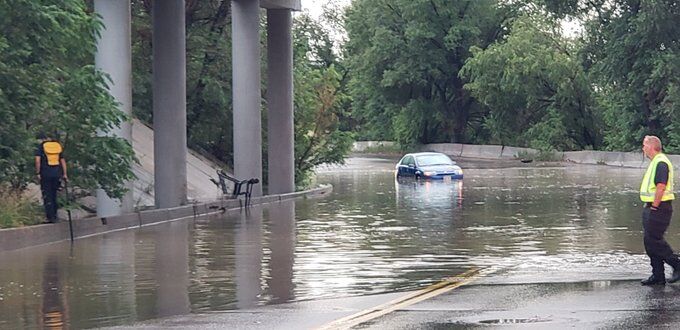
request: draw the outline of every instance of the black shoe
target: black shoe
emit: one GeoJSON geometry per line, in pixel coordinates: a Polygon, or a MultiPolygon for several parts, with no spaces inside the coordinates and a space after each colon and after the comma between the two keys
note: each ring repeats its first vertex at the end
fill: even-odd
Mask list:
{"type": "Polygon", "coordinates": [[[680,267],[678,268],[674,268],[671,278],[668,281],[668,283],[674,283],[680,280],[680,267]]]}
{"type": "Polygon", "coordinates": [[[643,280],[642,279],[641,284],[644,285],[665,285],[666,281],[665,278],[661,277],[657,277],[653,275],[648,278],[649,279],[643,280]]]}

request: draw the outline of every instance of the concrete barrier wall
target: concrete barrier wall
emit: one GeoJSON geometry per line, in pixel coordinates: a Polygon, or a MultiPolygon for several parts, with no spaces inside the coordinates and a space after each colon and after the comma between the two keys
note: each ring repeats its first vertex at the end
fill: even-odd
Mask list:
{"type": "Polygon", "coordinates": [[[368,149],[368,148],[383,147],[391,147],[395,146],[395,142],[389,141],[356,141],[358,142],[354,142],[352,149],[353,152],[362,152],[368,149]]]}
{"type": "Polygon", "coordinates": [[[519,157],[519,155],[528,154],[532,154],[537,153],[537,150],[529,148],[513,147],[508,146],[504,146],[502,150],[500,158],[510,159],[519,157]]]}
{"type": "MultiPolygon", "coordinates": [[[[526,154],[535,154],[540,152],[535,149],[529,148],[493,145],[480,145],[449,143],[435,143],[422,145],[418,151],[425,151],[440,152],[455,157],[481,158],[484,159],[508,159],[517,158],[521,155],[526,154]]],[[[599,151],[573,151],[569,152],[556,152],[555,157],[564,161],[582,164],[592,164],[625,167],[643,168],[647,166],[648,160],[644,159],[641,152],[621,152],[599,151]]],[[[387,141],[362,141],[360,142],[355,142],[353,151],[362,151],[369,147],[384,146],[393,146],[395,142],[387,141]]],[[[680,164],[680,155],[668,155],[675,168],[679,168],[680,164]]]]}
{"type": "Polygon", "coordinates": [[[519,153],[536,153],[538,150],[527,148],[512,147],[496,145],[476,145],[466,144],[444,143],[424,144],[419,150],[424,151],[440,152],[451,156],[458,157],[481,158],[489,159],[508,158],[516,158],[519,153]]]}
{"type": "Polygon", "coordinates": [[[461,157],[479,158],[500,158],[503,146],[497,145],[463,145],[461,157]]]}
{"type": "MultiPolygon", "coordinates": [[[[667,155],[669,159],[673,165],[674,169],[678,169],[680,166],[680,155],[667,155]]],[[[646,165],[648,163],[645,163],[645,167],[646,165]]],[[[677,175],[676,176],[677,178],[677,175]]]]}
{"type": "Polygon", "coordinates": [[[423,146],[422,151],[428,151],[444,153],[456,157],[460,157],[462,153],[463,149],[463,144],[443,143],[437,144],[428,144],[423,146]]]}
{"type": "Polygon", "coordinates": [[[615,166],[626,167],[632,167],[639,168],[647,166],[649,160],[645,160],[641,152],[618,152],[596,151],[576,151],[572,152],[564,152],[564,160],[576,163],[589,164],[595,164],[615,166]]]}
{"type": "MultiPolygon", "coordinates": [[[[506,159],[517,158],[519,154],[534,154],[540,152],[536,149],[493,145],[477,145],[445,143],[439,143],[435,144],[428,144],[421,146],[420,151],[426,151],[441,152],[454,157],[462,157],[492,159],[506,159]]],[[[616,166],[622,167],[645,168],[650,162],[642,156],[642,152],[621,152],[599,151],[572,151],[570,152],[558,152],[555,157],[564,161],[582,164],[590,164],[616,166]]],[[[680,168],[680,155],[668,155],[675,169],[680,168]]]]}
{"type": "Polygon", "coordinates": [[[521,152],[532,153],[538,152],[533,149],[512,147],[496,145],[476,145],[466,144],[444,143],[438,143],[436,144],[425,144],[419,150],[424,151],[440,152],[451,156],[458,157],[481,158],[489,159],[508,158],[516,158],[517,154],[521,152]]]}
{"type": "MultiPolygon", "coordinates": [[[[239,212],[243,203],[243,199],[226,199],[192,204],[173,208],[149,210],[106,218],[92,217],[72,220],[74,238],[80,238],[120,230],[129,229],[188,218],[223,213],[239,212]]],[[[54,224],[45,224],[16,228],[0,229],[0,252],[13,250],[71,239],[68,220],[54,224]]],[[[252,198],[252,205],[272,203],[294,198],[316,198],[328,195],[332,192],[333,187],[329,185],[310,190],[279,195],[271,195],[252,198]]]]}

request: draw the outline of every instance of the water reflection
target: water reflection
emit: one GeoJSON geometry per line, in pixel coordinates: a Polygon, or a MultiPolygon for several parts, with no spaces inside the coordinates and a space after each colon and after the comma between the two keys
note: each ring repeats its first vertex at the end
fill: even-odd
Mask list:
{"type": "Polygon", "coordinates": [[[461,209],[463,200],[463,180],[444,181],[442,180],[417,180],[406,178],[395,178],[394,182],[395,186],[395,190],[396,207],[399,209],[404,207],[420,209],[429,207],[432,208],[447,209],[456,208],[461,209]]]}
{"type": "Polygon", "coordinates": [[[271,296],[270,301],[273,303],[283,303],[294,299],[294,274],[293,267],[295,260],[295,246],[296,242],[295,221],[295,205],[294,201],[284,201],[280,206],[268,211],[268,216],[270,220],[270,238],[269,249],[270,253],[269,270],[269,274],[267,282],[271,296]]]}
{"type": "Polygon", "coordinates": [[[48,256],[45,260],[44,270],[43,268],[42,292],[43,296],[41,309],[42,319],[41,327],[51,329],[67,329],[67,317],[68,313],[65,309],[68,303],[64,294],[64,284],[62,280],[62,270],[59,264],[59,259],[55,256],[48,256]]]}
{"type": "MultiPolygon", "coordinates": [[[[234,309],[299,300],[413,290],[474,267],[500,267],[490,282],[557,281],[605,280],[637,277],[647,271],[643,248],[636,189],[640,171],[602,167],[573,168],[466,170],[465,182],[395,182],[393,171],[367,170],[330,172],[320,175],[319,182],[334,184],[334,193],[327,198],[290,201],[262,207],[254,206],[247,212],[169,223],[78,240],[71,251],[69,243],[48,245],[0,255],[0,328],[40,328],[52,324],[80,328],[126,324],[164,316],[234,309]]],[[[667,237],[671,245],[680,245],[680,236],[674,234],[679,220],[675,219],[667,237]]]]}
{"type": "Polygon", "coordinates": [[[248,308],[257,305],[260,296],[263,290],[261,283],[262,271],[263,248],[262,243],[263,238],[262,227],[262,209],[260,205],[252,207],[248,212],[242,213],[238,219],[238,225],[235,229],[234,241],[235,251],[235,273],[237,308],[248,308]]]}
{"type": "Polygon", "coordinates": [[[186,223],[178,222],[173,222],[169,224],[167,229],[162,237],[158,236],[153,238],[156,239],[154,253],[154,277],[157,281],[156,298],[156,309],[155,314],[160,317],[174,315],[179,315],[189,313],[190,309],[189,297],[187,290],[189,285],[188,254],[189,247],[188,243],[189,231],[186,223]]]}

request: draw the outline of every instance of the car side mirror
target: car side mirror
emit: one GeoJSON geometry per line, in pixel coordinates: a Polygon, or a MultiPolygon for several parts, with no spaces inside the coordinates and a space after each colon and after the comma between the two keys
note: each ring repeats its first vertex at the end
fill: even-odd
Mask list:
{"type": "Polygon", "coordinates": [[[407,165],[411,168],[415,168],[415,164],[409,164],[407,165]]]}

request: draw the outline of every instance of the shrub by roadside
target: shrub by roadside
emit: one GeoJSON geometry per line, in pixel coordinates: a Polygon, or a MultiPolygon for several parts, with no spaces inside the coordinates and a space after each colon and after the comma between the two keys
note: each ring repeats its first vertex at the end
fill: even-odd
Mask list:
{"type": "Polygon", "coordinates": [[[19,193],[4,188],[0,188],[0,228],[7,228],[18,227],[37,224],[43,220],[41,205],[27,197],[23,196],[19,193]]]}

